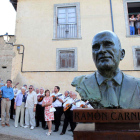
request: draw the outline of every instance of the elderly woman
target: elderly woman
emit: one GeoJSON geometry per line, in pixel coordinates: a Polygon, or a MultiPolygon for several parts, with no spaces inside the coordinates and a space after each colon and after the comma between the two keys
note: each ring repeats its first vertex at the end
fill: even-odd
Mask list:
{"type": "Polygon", "coordinates": [[[24,87],[22,87],[21,90],[21,92],[17,95],[15,100],[14,109],[16,109],[16,113],[15,124],[16,129],[18,126],[18,122],[20,113],[21,113],[20,124],[21,127],[25,126],[24,125],[24,116],[25,104],[27,96],[28,95],[24,92],[26,92],[26,88],[24,87]]]}

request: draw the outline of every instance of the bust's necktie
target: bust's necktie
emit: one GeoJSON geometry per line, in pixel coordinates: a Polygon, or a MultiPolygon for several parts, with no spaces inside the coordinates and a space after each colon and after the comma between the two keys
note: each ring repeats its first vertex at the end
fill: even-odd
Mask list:
{"type": "Polygon", "coordinates": [[[102,99],[101,104],[104,104],[105,107],[118,107],[118,100],[115,92],[112,84],[112,83],[111,79],[110,81],[107,81],[106,84],[106,89],[104,93],[103,92],[103,96],[102,99]]]}
{"type": "Polygon", "coordinates": [[[106,94],[107,92],[107,98],[109,106],[116,106],[114,107],[118,106],[118,100],[115,92],[112,84],[112,81],[107,81],[106,85],[107,84],[106,94]]]}

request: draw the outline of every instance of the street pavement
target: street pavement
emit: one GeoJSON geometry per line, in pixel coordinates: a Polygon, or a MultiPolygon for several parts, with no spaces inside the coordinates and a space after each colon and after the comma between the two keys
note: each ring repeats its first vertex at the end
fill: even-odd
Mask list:
{"type": "MultiPolygon", "coordinates": [[[[16,128],[14,126],[14,120],[10,120],[9,125],[10,123],[10,127],[4,126],[6,127],[2,127],[0,124],[0,140],[12,140],[12,139],[14,140],[14,136],[16,140],[20,139],[21,138],[31,140],[47,140],[45,139],[50,140],[73,140],[72,133],[73,132],[66,131],[65,135],[60,135],[60,134],[62,130],[62,124],[60,127],[58,132],[51,132],[53,133],[49,136],[46,135],[46,132],[49,130],[43,130],[40,124],[40,127],[35,127],[35,129],[33,130],[28,129],[30,128],[26,128],[26,129],[19,126],[20,127],[16,128]],[[6,138],[7,137],[9,137],[9,139],[6,138]],[[5,135],[6,135],[7,135],[6,137],[5,135]],[[4,139],[4,135],[5,137],[4,139]],[[10,137],[11,135],[11,139],[10,137]]],[[[54,130],[55,125],[52,125],[52,130],[54,130]]],[[[67,130],[70,129],[69,126],[67,130]]]]}

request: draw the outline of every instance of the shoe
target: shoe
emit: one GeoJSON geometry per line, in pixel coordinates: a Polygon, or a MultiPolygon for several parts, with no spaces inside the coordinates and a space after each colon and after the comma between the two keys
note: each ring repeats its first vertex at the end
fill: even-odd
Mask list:
{"type": "Polygon", "coordinates": [[[61,132],[60,135],[64,135],[66,133],[61,132]]]}
{"type": "Polygon", "coordinates": [[[29,129],[33,130],[34,128],[34,126],[30,126],[32,127],[29,129]]]}
{"type": "Polygon", "coordinates": [[[44,130],[48,129],[48,126],[46,126],[41,128],[45,129],[44,130]]]}
{"type": "Polygon", "coordinates": [[[1,124],[2,127],[5,127],[5,124],[1,124]]]}
{"type": "Polygon", "coordinates": [[[1,122],[1,117],[0,120],[1,122]]]}
{"type": "Polygon", "coordinates": [[[10,119],[14,120],[14,118],[10,117],[10,119]]]}
{"type": "Polygon", "coordinates": [[[68,131],[72,131],[70,128],[68,131]]]}
{"type": "Polygon", "coordinates": [[[25,127],[22,125],[20,125],[20,127],[25,127]]]}
{"type": "Polygon", "coordinates": [[[29,126],[25,125],[24,128],[29,128],[29,126]]]}
{"type": "Polygon", "coordinates": [[[10,127],[10,125],[5,123],[6,126],[10,127]]]}
{"type": "Polygon", "coordinates": [[[52,132],[57,132],[59,130],[55,130],[52,132]]]}
{"type": "Polygon", "coordinates": [[[39,127],[39,125],[36,125],[36,127],[39,127]]]}
{"type": "Polygon", "coordinates": [[[51,134],[51,132],[49,132],[48,131],[47,136],[50,136],[51,134]]]}
{"type": "Polygon", "coordinates": [[[15,126],[16,129],[18,126],[15,126]]]}

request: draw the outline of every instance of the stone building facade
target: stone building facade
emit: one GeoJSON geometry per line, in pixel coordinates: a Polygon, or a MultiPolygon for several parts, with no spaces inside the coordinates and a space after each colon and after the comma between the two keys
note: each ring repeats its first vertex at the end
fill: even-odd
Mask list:
{"type": "MultiPolygon", "coordinates": [[[[0,36],[0,77],[2,81],[3,79],[3,83],[5,83],[7,79],[11,79],[12,67],[12,60],[14,56],[13,46],[9,44],[6,44],[3,38],[3,36],[0,36]]],[[[15,42],[15,36],[11,35],[10,36],[10,41],[8,42],[15,42]]]]}
{"type": "MultiPolygon", "coordinates": [[[[139,12],[140,6],[140,0],[111,0],[112,4],[109,0],[64,0],[21,0],[10,0],[17,11],[16,24],[16,44],[24,44],[25,48],[24,53],[23,64],[22,61],[22,56],[18,54],[15,48],[15,56],[13,59],[12,75],[12,79],[16,82],[20,82],[20,84],[32,84],[36,87],[40,87],[42,86],[51,90],[57,85],[61,87],[62,94],[66,90],[76,90],[71,85],[72,80],[75,76],[89,74],[94,72],[96,68],[92,59],[92,52],[91,43],[93,38],[95,34],[103,30],[112,30],[114,27],[114,32],[118,35],[120,39],[122,44],[122,48],[126,49],[126,54],[124,60],[120,64],[120,69],[124,71],[127,74],[140,78],[140,70],[138,57],[140,48],[140,36],[136,34],[132,36],[129,33],[129,14],[133,13],[133,9],[138,9],[135,13],[139,12]],[[21,66],[23,67],[21,72],[21,66]]],[[[22,46],[20,52],[23,53],[22,46]]]]}

